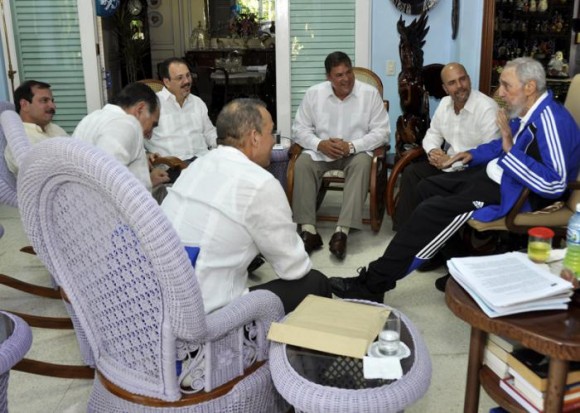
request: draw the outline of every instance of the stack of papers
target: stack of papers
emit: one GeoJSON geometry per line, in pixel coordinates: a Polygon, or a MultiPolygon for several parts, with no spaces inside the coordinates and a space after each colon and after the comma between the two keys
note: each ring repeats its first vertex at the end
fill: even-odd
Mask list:
{"type": "Polygon", "coordinates": [[[573,290],[572,284],[551,273],[543,267],[531,262],[524,253],[515,252],[498,255],[481,257],[454,258],[448,261],[449,272],[454,278],[472,297],[486,314],[491,318],[530,311],[567,309],[573,290]]]}

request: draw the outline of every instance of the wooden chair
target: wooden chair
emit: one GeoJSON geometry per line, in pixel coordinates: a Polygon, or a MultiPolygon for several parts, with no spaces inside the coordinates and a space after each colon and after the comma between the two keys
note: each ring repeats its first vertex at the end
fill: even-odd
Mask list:
{"type": "MultiPolygon", "coordinates": [[[[16,177],[6,174],[8,170],[4,161],[4,149],[7,143],[20,166],[31,148],[19,115],[14,112],[11,107],[4,102],[0,102],[0,148],[2,156],[0,156],[0,201],[12,206],[18,207],[16,192],[16,177]]],[[[35,374],[64,378],[90,378],[94,377],[94,370],[88,366],[93,364],[92,355],[86,346],[81,333],[77,330],[78,342],[86,365],[62,365],[27,359],[22,360],[14,369],[35,374]]],[[[0,273],[0,284],[24,292],[46,298],[61,299],[61,292],[57,284],[51,279],[52,287],[46,287],[25,282],[17,278],[6,275],[0,273]]],[[[72,329],[75,322],[74,316],[70,318],[66,317],[47,317],[10,311],[24,320],[32,327],[56,329],[72,329]]]]}
{"type": "Polygon", "coordinates": [[[148,86],[156,93],[161,91],[164,87],[164,83],[160,80],[156,79],[144,79],[137,81],[140,83],[146,84],[148,86]]]}
{"type": "MultiPolygon", "coordinates": [[[[387,214],[393,218],[395,209],[398,199],[398,188],[397,186],[399,177],[407,166],[419,158],[426,154],[421,146],[417,146],[402,152],[400,156],[395,158],[393,167],[387,184],[386,195],[386,204],[387,214]]],[[[441,64],[431,64],[424,66],[422,71],[425,90],[427,91],[429,95],[438,99],[442,99],[446,94],[442,87],[441,78],[441,71],[445,65],[441,64]]]]}
{"type": "MultiPolygon", "coordinates": [[[[532,212],[520,213],[521,209],[530,194],[530,190],[526,188],[522,192],[518,200],[506,217],[490,222],[483,222],[472,219],[468,221],[469,226],[479,232],[488,231],[507,231],[513,234],[520,234],[525,235],[530,228],[540,226],[550,227],[555,232],[554,245],[558,245],[561,240],[565,239],[568,221],[575,211],[577,203],[580,203],[580,174],[575,181],[568,183],[567,189],[571,191],[569,198],[566,202],[557,202],[541,210],[532,212]]],[[[580,124],[580,75],[576,75],[573,79],[570,85],[566,101],[564,106],[570,111],[579,126],[580,124]]]]}
{"type": "MultiPolygon", "coordinates": [[[[385,199],[384,197],[388,173],[387,154],[390,148],[389,143],[374,150],[371,166],[371,171],[369,187],[369,218],[363,218],[363,224],[370,224],[373,231],[378,232],[381,227],[385,210],[385,199]]],[[[344,175],[343,171],[329,171],[324,175],[318,195],[316,208],[318,209],[322,203],[327,191],[342,191],[344,184],[344,175]]],[[[294,182],[294,170],[296,162],[303,148],[297,144],[293,144],[289,151],[290,160],[288,165],[287,174],[287,195],[290,205],[292,201],[294,182]]],[[[367,83],[377,88],[382,98],[383,95],[383,85],[381,79],[373,72],[367,69],[359,67],[353,67],[353,71],[357,80],[367,83]]],[[[317,219],[321,221],[327,221],[334,222],[338,221],[338,216],[334,215],[318,215],[317,219]]],[[[389,106],[388,101],[383,99],[384,104],[387,111],[389,106]]]]}

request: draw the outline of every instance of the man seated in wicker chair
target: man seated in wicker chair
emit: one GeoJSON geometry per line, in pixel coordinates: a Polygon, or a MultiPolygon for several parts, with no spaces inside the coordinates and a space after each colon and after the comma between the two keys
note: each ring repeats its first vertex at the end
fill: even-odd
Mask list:
{"type": "Polygon", "coordinates": [[[479,144],[488,142],[499,137],[499,133],[496,121],[498,106],[493,99],[476,90],[472,90],[470,78],[463,65],[454,62],[445,65],[441,71],[441,77],[442,87],[448,95],[442,99],[436,110],[422,143],[423,150],[426,156],[418,161],[412,163],[404,169],[401,179],[398,201],[395,208],[393,229],[396,230],[407,221],[418,204],[416,186],[422,179],[441,174],[448,171],[442,166],[450,157],[459,152],[475,148],[479,144]]]}
{"type": "MultiPolygon", "coordinates": [[[[52,122],[56,111],[56,106],[51,89],[51,85],[47,83],[33,80],[29,80],[21,84],[14,92],[14,96],[15,110],[20,116],[22,120],[26,134],[33,145],[51,137],[57,137],[68,136],[67,132],[59,126],[52,122]]],[[[4,154],[8,169],[16,176],[18,172],[18,166],[8,146],[7,146],[4,154]]]]}
{"type": "Polygon", "coordinates": [[[196,261],[196,273],[201,289],[206,311],[210,312],[219,308],[247,292],[248,266],[257,253],[261,253],[272,266],[279,279],[256,286],[251,289],[267,289],[280,296],[286,312],[292,311],[308,293],[331,297],[330,285],[326,276],[312,268],[312,264],[297,233],[285,193],[278,180],[264,168],[269,164],[274,141],[272,134],[273,121],[263,102],[251,99],[237,99],[226,105],[217,118],[218,148],[197,160],[184,170],[171,188],[161,206],[186,247],[199,247],[200,251],[196,261]]]}
{"type": "MultiPolygon", "coordinates": [[[[148,152],[158,154],[163,157],[171,156],[176,157],[188,163],[205,154],[212,148],[216,148],[216,130],[208,115],[208,109],[203,100],[191,93],[193,78],[187,63],[182,59],[173,57],[165,60],[159,66],[159,74],[164,84],[164,88],[157,93],[160,103],[160,117],[158,126],[154,129],[151,139],[145,142],[145,147],[148,152]]],[[[179,170],[170,171],[172,183],[179,174],[179,170]]]]}
{"type": "MultiPolygon", "coordinates": [[[[333,293],[342,298],[365,298],[382,302],[385,291],[395,288],[397,281],[406,276],[436,254],[453,235],[471,218],[485,222],[489,222],[505,216],[515,204],[524,188],[529,188],[533,194],[522,208],[522,212],[540,209],[565,196],[567,183],[576,179],[580,163],[580,131],[573,117],[553,96],[547,89],[545,72],[540,62],[530,58],[518,58],[507,63],[501,74],[499,96],[507,105],[507,109],[498,112],[497,121],[501,138],[481,145],[474,149],[456,154],[442,166],[448,167],[458,160],[469,167],[461,174],[443,174],[421,181],[418,190],[422,200],[410,218],[396,234],[381,257],[360,270],[359,276],[350,278],[331,278],[333,293]]],[[[441,290],[445,289],[447,277],[437,280],[436,287],[441,290]]]]}
{"type": "Polygon", "coordinates": [[[329,54],[325,60],[325,66],[327,81],[313,86],[307,90],[296,115],[293,127],[293,140],[305,149],[299,156],[295,166],[292,206],[295,222],[300,225],[300,234],[308,253],[322,246],[322,240],[316,229],[316,203],[318,190],[324,173],[330,170],[345,170],[345,180],[342,205],[336,229],[329,243],[330,252],[339,259],[345,258],[349,228],[361,228],[363,206],[368,192],[372,158],[371,154],[372,150],[386,144],[388,139],[390,129],[389,118],[382,99],[375,87],[356,81],[352,68],[351,60],[345,53],[337,51],[329,54]]]}

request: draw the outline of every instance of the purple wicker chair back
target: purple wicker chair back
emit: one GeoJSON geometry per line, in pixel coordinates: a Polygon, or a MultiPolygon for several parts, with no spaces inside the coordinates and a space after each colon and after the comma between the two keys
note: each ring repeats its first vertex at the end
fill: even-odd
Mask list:
{"type": "MultiPolygon", "coordinates": [[[[121,397],[104,384],[111,383],[126,392],[169,402],[179,400],[185,392],[210,391],[240,375],[254,362],[267,358],[266,331],[272,321],[281,318],[283,311],[279,299],[272,294],[248,294],[206,317],[194,270],[177,235],[151,195],[124,166],[105,153],[81,141],[62,138],[54,138],[34,146],[20,168],[18,184],[20,210],[25,229],[40,258],[52,266],[58,283],[66,292],[92,350],[100,377],[96,379],[88,410],[101,411],[143,411],[143,407],[121,397]]],[[[237,385],[213,409],[208,401],[190,411],[224,411],[223,406],[235,403],[248,404],[248,408],[235,411],[269,411],[278,400],[266,364],[237,385]],[[242,392],[257,393],[256,397],[240,396],[242,392]],[[264,408],[256,407],[257,402],[263,403],[264,408]]]]}
{"type": "Polygon", "coordinates": [[[22,359],[31,347],[32,341],[32,333],[30,328],[21,318],[6,312],[0,311],[0,412],[8,412],[7,401],[7,391],[10,369],[22,359]]]}
{"type": "MultiPolygon", "coordinates": [[[[8,205],[13,207],[17,207],[16,182],[15,176],[11,173],[6,164],[4,156],[5,149],[7,145],[6,136],[3,128],[0,126],[0,203],[8,205]]],[[[14,111],[14,106],[11,102],[0,101],[0,113],[7,111],[14,111]]]]}

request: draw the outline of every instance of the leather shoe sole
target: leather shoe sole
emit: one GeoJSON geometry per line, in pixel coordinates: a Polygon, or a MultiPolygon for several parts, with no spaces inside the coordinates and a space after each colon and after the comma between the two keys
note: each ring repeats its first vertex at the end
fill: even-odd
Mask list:
{"type": "Polygon", "coordinates": [[[436,289],[442,292],[445,292],[447,282],[450,277],[450,274],[446,274],[445,276],[439,278],[435,281],[435,285],[436,289]]]}
{"type": "Polygon", "coordinates": [[[329,249],[332,254],[337,258],[343,260],[346,254],[347,236],[344,232],[337,232],[332,235],[329,244],[329,249]]]}
{"type": "Polygon", "coordinates": [[[359,299],[371,301],[379,303],[384,303],[384,293],[374,293],[368,290],[365,285],[361,284],[358,277],[347,278],[335,277],[331,277],[329,280],[333,294],[341,298],[354,299],[359,299]]]}
{"type": "Polygon", "coordinates": [[[313,250],[320,249],[323,245],[321,237],[318,233],[314,234],[307,231],[303,231],[300,233],[300,237],[304,243],[305,249],[309,255],[313,250]]]}

